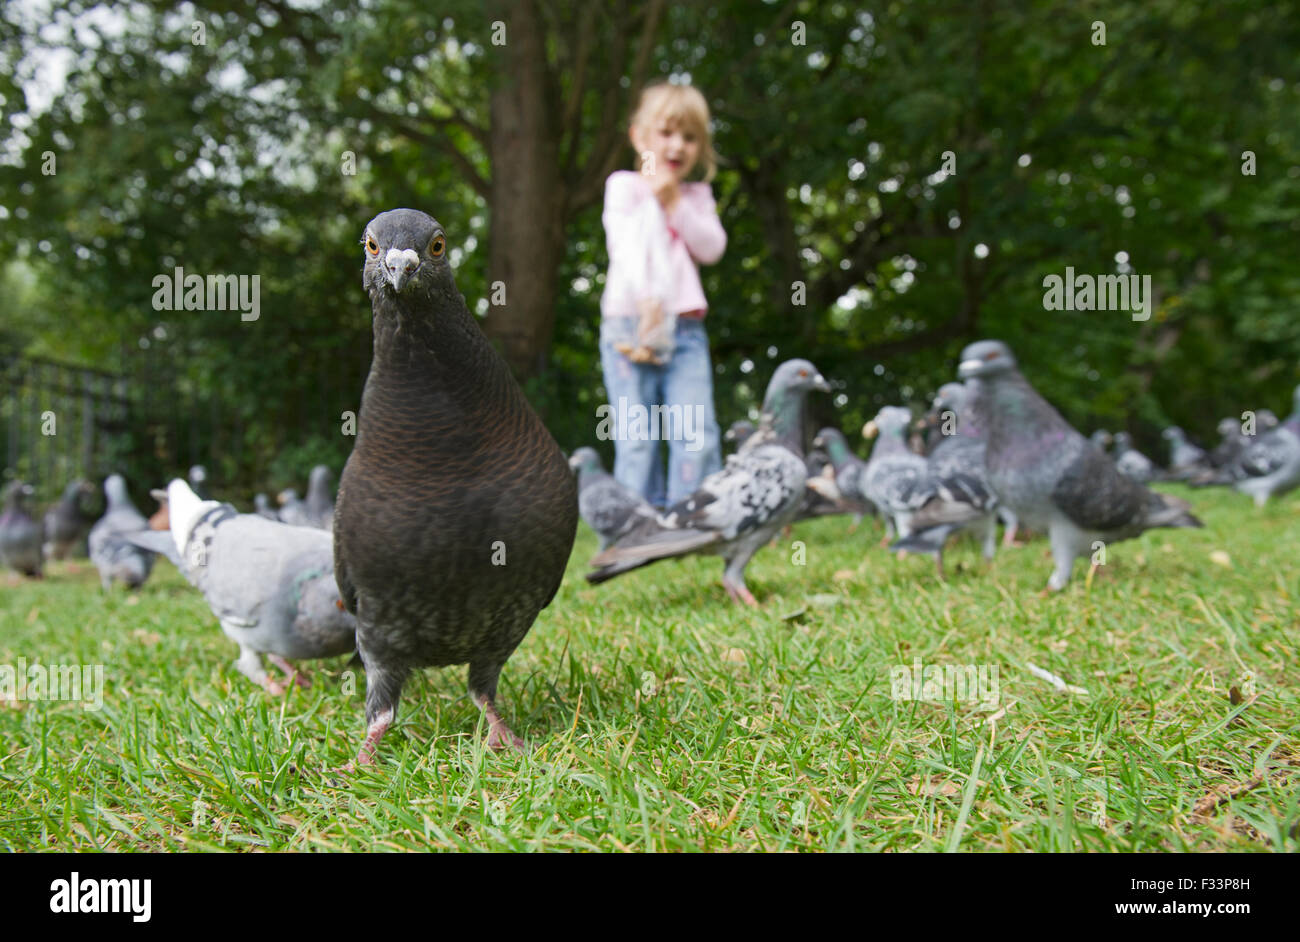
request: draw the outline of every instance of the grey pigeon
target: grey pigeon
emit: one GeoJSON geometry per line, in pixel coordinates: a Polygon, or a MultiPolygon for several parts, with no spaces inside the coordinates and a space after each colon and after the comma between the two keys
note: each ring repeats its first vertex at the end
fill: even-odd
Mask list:
{"type": "Polygon", "coordinates": [[[1113,437],[1115,445],[1114,462],[1117,469],[1121,474],[1139,483],[1149,483],[1159,477],[1159,469],[1152,461],[1132,446],[1131,437],[1128,432],[1118,432],[1113,437]]]}
{"type": "Polygon", "coordinates": [[[592,447],[581,447],[575,451],[569,460],[569,466],[577,472],[578,504],[580,516],[599,537],[599,550],[603,550],[635,528],[642,521],[656,517],[655,509],[645,500],[622,485],[604,469],[599,455],[592,447]]]}
{"type": "Polygon", "coordinates": [[[394,718],[402,686],[413,668],[467,663],[471,700],[485,712],[489,748],[524,745],[496,711],[495,699],[501,668],[559,589],[573,543],[578,519],[577,487],[565,457],[469,310],[454,281],[443,226],[423,212],[399,208],[376,216],[365,228],[363,282],[372,301],[374,352],[360,407],[355,445],[341,477],[334,524],[336,575],[345,606],[357,615],[357,647],[367,672],[366,739],[356,761],[371,763],[377,743],[394,718]]]}
{"type": "Polygon", "coordinates": [[[958,374],[971,382],[973,417],[985,433],[988,479],[999,499],[1010,506],[1028,527],[1047,531],[1055,564],[1047,589],[1060,591],[1068,582],[1077,556],[1094,552],[1096,542],[1107,544],[1133,537],[1152,527],[1201,527],[1185,501],[1152,491],[1124,475],[1035,391],[1019,370],[1011,350],[1001,341],[988,340],[969,345],[962,353],[958,374]]]}
{"type": "Polygon", "coordinates": [[[207,469],[202,465],[196,464],[190,467],[187,476],[191,489],[202,499],[210,499],[211,495],[208,486],[208,474],[207,469]]]}
{"type": "Polygon", "coordinates": [[[1252,497],[1257,507],[1262,507],[1271,498],[1288,492],[1300,484],[1300,415],[1293,415],[1265,435],[1246,449],[1240,463],[1243,476],[1234,482],[1234,487],[1240,492],[1252,497]]]}
{"type": "Polygon", "coordinates": [[[254,511],[257,515],[269,520],[278,521],[280,520],[279,514],[271,507],[267,494],[258,492],[254,498],[254,511]]]}
{"type": "Polygon", "coordinates": [[[234,666],[250,680],[277,695],[285,688],[264,669],[262,654],[301,685],[308,685],[289,659],[317,659],[349,653],[354,650],[356,619],[343,609],[334,573],[332,536],[318,529],[294,527],[237,511],[232,505],[199,498],[184,480],[175,479],[167,486],[171,531],[130,534],[128,540],[168,556],[203,595],[225,634],[238,645],[241,653],[234,666]]]}
{"type": "Polygon", "coordinates": [[[1283,426],[1300,424],[1300,386],[1296,386],[1293,397],[1293,412],[1284,423],[1278,424],[1275,416],[1270,410],[1262,409],[1255,414],[1254,435],[1242,435],[1242,446],[1236,456],[1210,475],[1203,474],[1194,478],[1192,483],[1236,485],[1240,482],[1269,480],[1269,483],[1254,483],[1238,489],[1253,496],[1263,494],[1266,502],[1268,494],[1282,491],[1271,489],[1274,483],[1282,484],[1286,476],[1283,470],[1291,455],[1291,437],[1281,432],[1283,426]],[[1283,478],[1274,478],[1280,471],[1283,478]]]}
{"type": "Polygon", "coordinates": [[[1171,457],[1169,467],[1170,477],[1174,479],[1185,479],[1209,469],[1207,452],[1187,439],[1186,434],[1180,427],[1172,426],[1163,430],[1162,437],[1171,444],[1171,457]]]}
{"type": "Polygon", "coordinates": [[[290,525],[299,526],[311,526],[305,504],[300,498],[296,490],[288,487],[277,495],[277,503],[281,506],[278,513],[280,521],[290,525]]]}
{"type": "Polygon", "coordinates": [[[26,503],[34,491],[31,486],[20,481],[11,481],[3,490],[3,509],[0,513],[0,566],[11,568],[31,577],[39,578],[43,575],[42,570],[43,559],[42,552],[43,535],[41,526],[27,511],[26,503]]]}
{"type": "MultiPolygon", "coordinates": [[[[927,472],[932,484],[948,480],[948,491],[961,501],[971,501],[970,506],[995,513],[1005,526],[1003,545],[1013,547],[1019,524],[1015,514],[1008,506],[993,499],[985,468],[985,443],[983,434],[974,420],[970,406],[970,392],[966,384],[953,382],[940,387],[933,402],[931,415],[936,415],[938,428],[949,431],[927,456],[927,472]],[[956,479],[963,477],[975,479],[973,483],[956,479]]],[[[984,533],[982,521],[978,528],[984,533]]]]}
{"type": "Polygon", "coordinates": [[[912,502],[917,508],[910,520],[911,534],[893,542],[889,549],[894,552],[905,551],[930,555],[934,558],[940,580],[944,577],[942,553],[949,538],[960,531],[972,531],[980,544],[982,555],[987,560],[992,560],[996,549],[996,528],[999,506],[998,499],[984,479],[984,475],[956,472],[941,478],[927,477],[925,481],[913,494],[912,502]]]}
{"type": "Polygon", "coordinates": [[[894,552],[904,551],[928,554],[934,558],[939,577],[944,577],[942,553],[950,536],[963,531],[973,532],[980,544],[984,558],[991,561],[996,549],[996,525],[1000,513],[1006,516],[1008,543],[1014,538],[1016,519],[1009,509],[1001,506],[988,483],[985,465],[985,442],[970,411],[968,388],[962,383],[947,383],[938,390],[931,412],[939,420],[934,424],[947,433],[926,458],[926,478],[914,490],[908,502],[916,509],[910,521],[911,533],[895,542],[890,548],[894,552]]]}
{"type": "Polygon", "coordinates": [[[732,444],[738,451],[757,429],[754,423],[746,419],[741,419],[732,423],[723,435],[724,442],[732,444]]]}
{"type": "Polygon", "coordinates": [[[129,497],[124,478],[118,474],[112,474],[105,480],[104,489],[107,500],[107,510],[92,528],[88,539],[90,558],[98,570],[103,588],[107,591],[113,581],[120,581],[130,588],[138,588],[149,577],[155,555],[124,539],[124,534],[148,530],[148,521],[136,508],[129,497]]]}
{"type": "Polygon", "coordinates": [[[1114,436],[1105,429],[1097,429],[1088,437],[1092,444],[1105,454],[1114,440],[1114,436]]]}
{"type": "Polygon", "coordinates": [[[1216,427],[1221,440],[1209,453],[1207,457],[1212,470],[1201,474],[1197,478],[1203,478],[1207,474],[1212,477],[1217,470],[1234,462],[1251,440],[1251,437],[1244,434],[1241,421],[1234,417],[1229,416],[1220,420],[1216,427]]]}
{"type": "Polygon", "coordinates": [[[726,561],[722,582],[732,600],[753,606],[758,604],[745,583],[744,572],[751,557],[795,517],[805,494],[807,471],[803,455],[802,419],[805,394],[812,389],[829,392],[831,387],[809,361],[796,359],[785,362],[775,371],[766,392],[760,426],[739,452],[728,457],[723,468],[705,478],[696,492],[664,511],[659,519],[645,521],[617,543],[592,559],[587,581],[598,584],[620,574],[663,559],[696,553],[719,555],[726,561]]]}
{"type": "Polygon", "coordinates": [[[88,519],[83,510],[83,499],[94,493],[93,487],[87,481],[79,480],[67,485],[60,500],[45,513],[44,522],[45,554],[47,558],[60,560],[85,551],[87,537],[94,520],[88,519]]]}
{"type": "Polygon", "coordinates": [[[303,512],[308,526],[326,530],[332,530],[334,510],[333,489],[333,473],[326,465],[318,465],[313,468],[310,474],[307,497],[303,504],[303,512]]]}
{"type": "Polygon", "coordinates": [[[826,450],[814,442],[814,446],[805,457],[806,485],[805,493],[795,517],[795,522],[831,515],[852,514],[855,519],[847,532],[852,533],[865,515],[874,512],[874,508],[860,496],[843,493],[838,487],[834,463],[826,450]]]}
{"type": "Polygon", "coordinates": [[[825,427],[818,432],[813,441],[814,448],[824,450],[828,457],[833,468],[835,485],[838,491],[845,499],[859,501],[865,509],[871,507],[864,490],[867,464],[851,450],[842,431],[833,427],[825,427]]]}
{"type": "Polygon", "coordinates": [[[1262,507],[1271,498],[1288,492],[1300,484],[1300,386],[1296,386],[1293,396],[1293,410],[1286,420],[1270,430],[1257,435],[1231,466],[1221,470],[1231,477],[1233,486],[1240,492],[1252,497],[1257,507],[1262,507]]]}
{"type": "Polygon", "coordinates": [[[905,537],[911,533],[911,517],[919,505],[915,503],[919,488],[926,482],[927,474],[927,460],[910,450],[906,441],[911,419],[909,409],[887,405],[862,429],[865,438],[878,437],[863,473],[860,491],[879,511],[886,523],[886,541],[894,536],[905,537]]]}

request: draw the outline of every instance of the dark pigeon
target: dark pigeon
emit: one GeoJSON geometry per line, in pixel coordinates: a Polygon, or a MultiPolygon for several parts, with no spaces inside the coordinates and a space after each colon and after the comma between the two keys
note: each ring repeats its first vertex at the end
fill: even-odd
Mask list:
{"type": "Polygon", "coordinates": [[[83,555],[87,552],[86,543],[93,521],[83,510],[83,501],[94,494],[94,488],[89,482],[78,480],[67,485],[60,500],[45,513],[44,522],[45,558],[61,560],[73,555],[83,555]]]}
{"type": "Polygon", "coordinates": [[[776,370],[767,388],[759,428],[736,454],[729,456],[723,468],[705,478],[696,492],[663,512],[659,520],[647,520],[613,546],[593,558],[587,579],[594,584],[659,560],[696,553],[719,555],[726,561],[722,582],[732,600],[753,606],[757,604],[743,577],[750,558],[794,519],[806,490],[807,470],[803,454],[803,407],[807,390],[831,391],[829,385],[809,361],[797,359],[785,362],[776,370]]]}
{"type": "Polygon", "coordinates": [[[1068,582],[1077,556],[1091,553],[1096,542],[1107,544],[1130,538],[1154,527],[1200,527],[1186,502],[1145,488],[1122,473],[1035,391],[1019,371],[1011,350],[1002,342],[989,340],[970,345],[962,353],[958,375],[970,381],[975,422],[985,431],[988,479],[999,499],[1010,506],[1027,526],[1048,533],[1055,565],[1047,589],[1060,591],[1068,582]]]}
{"type": "Polygon", "coordinates": [[[576,450],[569,460],[570,467],[578,473],[578,505],[580,516],[599,537],[599,551],[623,537],[644,520],[656,517],[655,509],[640,496],[617,482],[613,476],[605,471],[598,453],[591,447],[583,447],[576,450]]]}
{"type": "Polygon", "coordinates": [[[334,573],[333,540],[329,534],[317,529],[294,527],[237,511],[231,505],[199,498],[185,482],[175,478],[168,487],[170,531],[126,534],[126,540],[168,556],[205,598],[226,635],[239,646],[241,653],[234,666],[254,683],[277,695],[286,688],[265,670],[262,655],[304,687],[308,684],[288,659],[315,659],[350,653],[355,647],[355,618],[343,609],[334,573]]]}
{"type": "Polygon", "coordinates": [[[98,570],[103,588],[106,592],[114,581],[123,582],[128,588],[137,588],[143,584],[151,572],[155,554],[147,551],[125,539],[124,534],[147,530],[148,522],[131,501],[122,475],[112,474],[105,480],[104,489],[107,500],[107,511],[92,528],[88,539],[90,557],[98,570]]]}
{"type": "Polygon", "coordinates": [[[468,663],[469,694],[487,716],[489,748],[523,745],[495,709],[499,671],[560,587],[579,519],[576,483],[565,457],[469,310],[452,277],[443,226],[425,213],[400,208],[377,216],[365,228],[363,282],[372,302],[374,352],[361,403],[356,440],[341,479],[334,522],[335,570],[343,602],[357,617],[357,647],[367,673],[366,738],[356,761],[371,763],[377,743],[394,718],[403,684],[413,668],[468,663]]]}
{"type": "Polygon", "coordinates": [[[43,557],[42,553],[43,535],[42,528],[27,510],[27,501],[34,492],[31,486],[20,481],[11,481],[3,490],[3,510],[0,514],[0,566],[14,569],[30,577],[42,578],[43,557]]]}

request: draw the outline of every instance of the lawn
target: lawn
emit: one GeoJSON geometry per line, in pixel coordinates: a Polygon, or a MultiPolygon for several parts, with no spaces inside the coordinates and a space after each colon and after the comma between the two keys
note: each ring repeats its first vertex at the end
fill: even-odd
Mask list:
{"type": "Polygon", "coordinates": [[[950,549],[946,584],[926,558],[891,559],[871,521],[851,535],[845,517],[806,522],[751,563],[748,582],[763,606],[755,612],[728,603],[713,557],[663,563],[593,588],[580,578],[596,538],[582,527],[564,585],[502,672],[502,714],[530,744],[527,754],[485,752],[478,712],[465,695],[465,668],[426,671],[410,680],[376,765],[348,776],[333,771],[351,759],[363,737],[364,673],[344,658],[306,664],[314,684],[278,698],[257,689],[231,667],[235,654],[199,595],[164,561],[141,591],[103,594],[89,563],[54,565],[43,583],[0,574],[0,664],[103,664],[103,709],[67,702],[0,701],[0,848],[11,850],[404,850],[408,849],[1218,851],[1300,849],[1300,682],[1296,608],[1300,494],[1258,511],[1241,495],[1169,487],[1193,501],[1205,530],[1156,531],[1114,547],[1090,588],[1081,563],[1066,592],[1039,596],[1051,568],[1043,539],[1000,553],[988,571],[969,542],[950,549]],[[910,668],[922,664],[998,671],[984,698],[895,699],[890,669],[910,668]]]}

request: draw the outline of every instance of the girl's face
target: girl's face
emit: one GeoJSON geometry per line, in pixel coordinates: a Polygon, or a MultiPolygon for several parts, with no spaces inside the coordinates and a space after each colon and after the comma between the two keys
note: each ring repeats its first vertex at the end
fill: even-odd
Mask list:
{"type": "Polygon", "coordinates": [[[699,155],[700,143],[695,134],[682,128],[678,123],[665,119],[656,119],[646,125],[633,126],[630,136],[632,143],[641,157],[643,170],[647,153],[653,156],[655,174],[666,171],[673,174],[677,181],[682,181],[692,170],[699,155]]]}

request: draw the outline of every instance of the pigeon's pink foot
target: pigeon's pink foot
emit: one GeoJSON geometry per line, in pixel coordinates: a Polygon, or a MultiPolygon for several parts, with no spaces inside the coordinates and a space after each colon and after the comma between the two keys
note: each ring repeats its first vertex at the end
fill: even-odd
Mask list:
{"type": "Polygon", "coordinates": [[[274,654],[267,655],[269,661],[281,670],[297,684],[301,688],[309,688],[312,682],[290,662],[281,656],[274,654]]]}
{"type": "Polygon", "coordinates": [[[1009,528],[1004,531],[1002,545],[1007,548],[1017,548],[1022,547],[1024,543],[1016,540],[1017,529],[1011,529],[1009,528]]]}
{"type": "Polygon", "coordinates": [[[275,696],[283,695],[286,691],[286,687],[278,681],[268,675],[262,680],[262,685],[267,692],[275,696]]]}
{"type": "Polygon", "coordinates": [[[750,607],[759,607],[756,599],[747,587],[743,585],[735,585],[723,582],[729,596],[732,600],[746,605],[750,607]]]}
{"type": "Polygon", "coordinates": [[[369,725],[366,739],[358,753],[356,760],[345,767],[345,771],[353,771],[355,766],[373,764],[377,745],[379,741],[390,726],[395,715],[390,708],[379,713],[373,722],[369,725]]]}
{"type": "Polygon", "coordinates": [[[500,751],[508,747],[521,752],[525,751],[525,744],[523,740],[513,733],[497,711],[492,701],[486,698],[481,698],[478,703],[489,723],[489,733],[486,743],[489,750],[500,751]]]}

